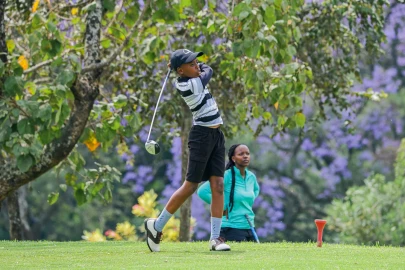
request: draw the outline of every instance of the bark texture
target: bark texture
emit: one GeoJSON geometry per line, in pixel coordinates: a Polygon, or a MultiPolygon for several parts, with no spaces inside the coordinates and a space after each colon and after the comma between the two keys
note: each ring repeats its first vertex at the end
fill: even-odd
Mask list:
{"type": "MultiPolygon", "coordinates": [[[[4,19],[5,13],[6,4],[6,0],[0,0],[0,59],[4,64],[8,62],[7,56],[8,52],[6,43],[5,32],[5,23],[4,19]]],[[[3,89],[1,87],[0,90],[0,97],[1,99],[3,89]]],[[[0,160],[1,158],[1,152],[0,154],[0,160]]],[[[2,81],[5,79],[1,78],[2,81]]]]}
{"type": "Polygon", "coordinates": [[[23,230],[20,215],[20,211],[18,197],[18,190],[14,190],[16,191],[11,192],[7,198],[7,204],[9,219],[9,228],[10,240],[23,240],[23,230]]]}

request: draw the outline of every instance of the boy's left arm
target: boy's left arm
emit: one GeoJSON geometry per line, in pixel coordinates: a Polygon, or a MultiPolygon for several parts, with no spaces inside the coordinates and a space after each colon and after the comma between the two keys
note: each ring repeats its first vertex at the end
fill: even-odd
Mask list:
{"type": "Polygon", "coordinates": [[[201,72],[200,77],[201,80],[204,87],[207,85],[211,78],[213,73],[213,71],[211,67],[203,63],[200,63],[198,64],[201,72]]]}

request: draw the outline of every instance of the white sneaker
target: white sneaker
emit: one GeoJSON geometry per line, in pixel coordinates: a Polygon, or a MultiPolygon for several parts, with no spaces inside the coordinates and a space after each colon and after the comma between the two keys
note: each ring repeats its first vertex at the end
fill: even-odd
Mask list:
{"type": "Polygon", "coordinates": [[[162,237],[162,232],[158,232],[154,227],[155,222],[157,218],[149,218],[144,220],[144,222],[146,234],[146,241],[150,251],[155,252],[159,252],[160,250],[160,244],[162,237]]]}
{"type": "Polygon", "coordinates": [[[213,251],[229,251],[231,250],[229,245],[225,244],[225,239],[222,237],[218,237],[218,238],[210,240],[210,250],[213,251]]]}

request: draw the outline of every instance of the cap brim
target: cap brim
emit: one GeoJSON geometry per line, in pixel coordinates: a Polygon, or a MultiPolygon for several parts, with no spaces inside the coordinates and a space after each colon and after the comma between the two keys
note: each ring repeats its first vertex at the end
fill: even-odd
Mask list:
{"type": "Polygon", "coordinates": [[[194,53],[193,53],[189,56],[187,58],[185,63],[189,63],[196,59],[196,58],[201,56],[205,53],[201,52],[196,52],[194,53]]]}

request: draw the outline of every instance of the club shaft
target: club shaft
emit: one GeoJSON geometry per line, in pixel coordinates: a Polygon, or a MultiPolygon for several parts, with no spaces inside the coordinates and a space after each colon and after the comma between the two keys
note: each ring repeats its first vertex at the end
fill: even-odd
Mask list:
{"type": "Polygon", "coordinates": [[[251,230],[256,242],[259,243],[260,243],[260,242],[257,235],[255,230],[254,227],[251,227],[251,230]]]}
{"type": "Polygon", "coordinates": [[[153,125],[157,110],[158,110],[158,106],[163,92],[168,79],[171,71],[171,69],[169,69],[169,70],[164,81],[162,88],[160,92],[156,106],[154,112],[150,126],[150,129],[148,135],[147,140],[148,142],[151,134],[151,133],[153,125]]]}
{"type": "Polygon", "coordinates": [[[261,242],[259,240],[256,232],[251,221],[250,220],[248,215],[246,213],[245,216],[249,224],[251,230],[256,242],[259,243],[261,242]]]}

